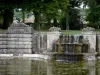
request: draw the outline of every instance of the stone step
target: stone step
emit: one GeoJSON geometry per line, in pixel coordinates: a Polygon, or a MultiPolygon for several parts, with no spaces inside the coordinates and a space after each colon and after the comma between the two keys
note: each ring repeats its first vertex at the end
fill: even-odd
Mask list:
{"type": "Polygon", "coordinates": [[[16,41],[18,42],[11,41],[9,42],[7,42],[7,44],[12,45],[32,45],[32,42],[24,42],[16,41]]]}
{"type": "Polygon", "coordinates": [[[21,37],[24,38],[22,37],[27,38],[31,38],[33,36],[30,34],[8,34],[8,36],[6,37],[11,38],[15,38],[13,37],[17,38],[21,37]]]}
{"type": "Polygon", "coordinates": [[[27,49],[32,48],[32,45],[0,45],[0,49],[4,48],[5,49],[10,48],[14,48],[18,49],[22,48],[22,49],[26,48],[27,49]]]}
{"type": "Polygon", "coordinates": [[[25,42],[31,42],[32,40],[32,38],[7,38],[7,41],[10,41],[8,42],[13,41],[18,42],[16,41],[25,42]]]}

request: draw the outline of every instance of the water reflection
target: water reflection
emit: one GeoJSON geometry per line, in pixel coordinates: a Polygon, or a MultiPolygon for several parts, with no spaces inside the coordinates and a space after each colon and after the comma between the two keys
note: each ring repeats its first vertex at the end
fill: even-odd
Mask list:
{"type": "Polygon", "coordinates": [[[100,63],[99,61],[95,62],[96,61],[88,62],[80,62],[74,63],[76,62],[72,63],[60,62],[55,62],[39,60],[27,59],[29,58],[25,59],[27,58],[17,58],[7,59],[9,58],[4,59],[0,58],[0,75],[100,75],[100,67],[99,63],[100,63]]]}

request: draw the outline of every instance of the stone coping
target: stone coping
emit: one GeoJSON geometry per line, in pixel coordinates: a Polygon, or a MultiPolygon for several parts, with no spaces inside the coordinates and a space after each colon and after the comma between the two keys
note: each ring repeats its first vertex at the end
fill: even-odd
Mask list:
{"type": "Polygon", "coordinates": [[[35,58],[46,59],[50,59],[52,58],[48,55],[42,54],[18,54],[18,56],[14,56],[14,54],[0,54],[0,57],[15,57],[20,58],[18,57],[27,58],[35,58]]]}

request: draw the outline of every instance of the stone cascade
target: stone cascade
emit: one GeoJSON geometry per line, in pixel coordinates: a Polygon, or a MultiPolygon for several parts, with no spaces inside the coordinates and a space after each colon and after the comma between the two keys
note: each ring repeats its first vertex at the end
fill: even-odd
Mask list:
{"type": "Polygon", "coordinates": [[[0,54],[7,54],[8,53],[7,44],[7,36],[8,38],[7,33],[0,33],[0,54]]]}
{"type": "Polygon", "coordinates": [[[84,40],[82,35],[63,35],[65,34],[61,35],[59,39],[55,44],[55,52],[54,50],[55,54],[54,52],[54,58],[57,60],[72,61],[79,61],[83,60],[83,53],[88,53],[88,44],[86,44],[84,40]]]}
{"type": "Polygon", "coordinates": [[[32,28],[22,23],[18,23],[16,24],[12,24],[8,29],[7,33],[0,35],[0,51],[1,49],[0,53],[3,54],[3,53],[8,54],[12,54],[16,55],[21,54],[31,54],[32,52],[32,28]]]}
{"type": "Polygon", "coordinates": [[[10,54],[12,51],[12,54],[16,53],[17,54],[31,54],[32,52],[31,53],[32,49],[32,28],[24,24],[12,24],[10,28],[9,26],[8,33],[8,44],[7,42],[8,46],[8,49],[11,49],[7,51],[11,51],[10,54]]]}

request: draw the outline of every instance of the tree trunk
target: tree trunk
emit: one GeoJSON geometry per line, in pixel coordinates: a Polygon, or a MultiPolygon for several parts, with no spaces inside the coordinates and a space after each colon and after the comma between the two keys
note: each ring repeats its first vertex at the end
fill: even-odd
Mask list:
{"type": "Polygon", "coordinates": [[[25,20],[25,12],[22,8],[22,21],[24,24],[25,20]]]}
{"type": "Polygon", "coordinates": [[[56,18],[52,19],[55,21],[53,23],[55,27],[59,26],[57,24],[57,19],[56,18]]]}
{"type": "Polygon", "coordinates": [[[13,20],[13,12],[14,14],[13,10],[4,10],[4,14],[3,17],[4,15],[4,20],[3,24],[2,29],[6,29],[12,24],[13,20]]]}
{"type": "Polygon", "coordinates": [[[0,28],[2,28],[4,19],[2,10],[0,13],[0,28]]]}
{"type": "Polygon", "coordinates": [[[47,25],[50,29],[51,25],[52,27],[51,22],[51,18],[47,18],[47,25]]]}
{"type": "Polygon", "coordinates": [[[51,19],[49,18],[47,18],[48,24],[49,26],[51,23],[51,19]]]}
{"type": "Polygon", "coordinates": [[[35,18],[35,23],[34,21],[36,28],[36,30],[40,30],[40,24],[39,26],[40,20],[40,14],[38,12],[34,11],[33,11],[35,18]]]}
{"type": "Polygon", "coordinates": [[[61,21],[60,27],[62,30],[66,30],[67,26],[66,28],[67,25],[66,22],[67,24],[66,17],[66,16],[62,18],[61,21]]]}
{"type": "Polygon", "coordinates": [[[66,24],[66,29],[69,30],[69,15],[67,11],[65,12],[66,24]]]}

